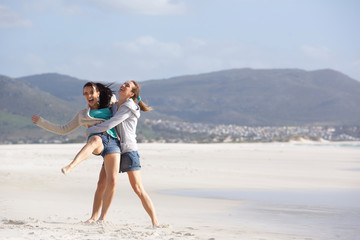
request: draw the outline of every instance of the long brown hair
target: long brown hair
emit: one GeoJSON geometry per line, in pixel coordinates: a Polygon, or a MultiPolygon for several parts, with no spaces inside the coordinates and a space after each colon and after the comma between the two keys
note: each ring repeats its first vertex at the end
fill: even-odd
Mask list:
{"type": "MultiPolygon", "coordinates": [[[[132,89],[132,91],[134,94],[135,95],[131,98],[135,101],[133,102],[136,102],[140,96],[140,87],[138,83],[136,81],[132,80],[131,82],[136,86],[132,89]]],[[[153,108],[148,106],[147,105],[146,103],[141,100],[141,97],[139,101],[138,100],[138,104],[139,106],[141,111],[146,111],[144,112],[148,111],[153,110],[153,108]]]]}

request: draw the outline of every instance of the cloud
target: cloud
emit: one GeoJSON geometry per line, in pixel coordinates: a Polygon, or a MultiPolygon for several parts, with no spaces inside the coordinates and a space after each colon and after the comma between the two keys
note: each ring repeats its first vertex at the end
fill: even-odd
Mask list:
{"type": "Polygon", "coordinates": [[[186,6],[184,2],[179,0],[119,0],[89,0],[88,2],[92,3],[104,10],[109,11],[117,11],[136,14],[151,15],[180,15],[186,13],[186,6]]]}
{"type": "Polygon", "coordinates": [[[133,14],[148,15],[181,15],[185,13],[187,9],[185,3],[181,0],[50,0],[34,0],[30,1],[25,1],[24,4],[26,8],[38,12],[53,11],[68,15],[76,15],[95,10],[99,10],[106,12],[117,12],[133,14]]]}
{"type": "Polygon", "coordinates": [[[29,20],[22,17],[18,14],[6,6],[2,5],[0,5],[0,28],[15,28],[30,27],[32,26],[32,22],[29,20]]]}
{"type": "Polygon", "coordinates": [[[32,69],[33,72],[37,72],[40,73],[46,71],[47,67],[47,62],[40,56],[36,54],[32,53],[27,53],[22,60],[26,65],[27,66],[32,69]]]}
{"type": "Polygon", "coordinates": [[[158,40],[151,36],[142,36],[132,41],[118,42],[114,43],[114,45],[117,50],[132,56],[134,57],[151,58],[165,58],[167,59],[172,58],[172,59],[181,57],[183,53],[183,48],[179,43],[162,42],[158,40]]]}
{"type": "Polygon", "coordinates": [[[120,41],[113,44],[114,50],[113,62],[116,62],[116,66],[123,69],[122,73],[131,72],[139,78],[145,80],[153,78],[169,77],[186,74],[192,74],[233,68],[252,67],[256,68],[267,67],[266,60],[258,54],[265,52],[258,49],[243,45],[237,42],[213,42],[195,38],[190,38],[180,42],[172,42],[162,41],[152,36],[144,36],[128,41],[120,41]]]}
{"type": "Polygon", "coordinates": [[[315,60],[330,60],[333,56],[333,55],[332,51],[328,48],[324,46],[314,46],[305,45],[301,46],[301,51],[307,56],[315,60]]]}
{"type": "Polygon", "coordinates": [[[353,67],[359,69],[360,69],[360,60],[356,60],[354,61],[350,64],[352,68],[353,67]]]}
{"type": "Polygon", "coordinates": [[[79,15],[83,13],[83,8],[84,10],[85,6],[78,5],[74,2],[76,1],[58,0],[31,0],[33,1],[28,1],[24,2],[24,7],[27,9],[37,13],[48,12],[57,12],[64,15],[79,15]]]}
{"type": "Polygon", "coordinates": [[[357,81],[358,79],[360,82],[360,59],[353,61],[350,63],[350,67],[348,72],[352,74],[352,76],[357,77],[357,81]]]}

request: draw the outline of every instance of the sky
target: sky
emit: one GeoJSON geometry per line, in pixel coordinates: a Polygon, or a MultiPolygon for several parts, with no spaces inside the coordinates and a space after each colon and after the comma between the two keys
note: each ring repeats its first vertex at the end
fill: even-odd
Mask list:
{"type": "Polygon", "coordinates": [[[30,0],[0,0],[0,75],[5,75],[13,78],[45,73],[59,73],[90,81],[119,82],[134,80],[141,81],[239,68],[267,69],[292,68],[307,70],[334,69],[360,81],[360,1],[356,0],[30,0]]]}

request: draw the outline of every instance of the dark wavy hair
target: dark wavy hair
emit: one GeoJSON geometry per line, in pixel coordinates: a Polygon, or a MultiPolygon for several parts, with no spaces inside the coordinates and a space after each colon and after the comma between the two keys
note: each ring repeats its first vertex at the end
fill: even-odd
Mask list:
{"type": "Polygon", "coordinates": [[[96,89],[96,90],[100,92],[99,103],[99,109],[103,108],[107,108],[110,106],[110,102],[112,97],[114,93],[114,91],[110,88],[113,84],[112,83],[110,84],[104,85],[106,84],[92,82],[88,82],[84,85],[83,89],[86,87],[92,87],[96,89]]]}

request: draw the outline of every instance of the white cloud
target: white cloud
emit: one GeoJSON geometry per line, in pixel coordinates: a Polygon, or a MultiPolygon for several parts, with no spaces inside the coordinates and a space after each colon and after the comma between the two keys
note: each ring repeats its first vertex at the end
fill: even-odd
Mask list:
{"type": "Polygon", "coordinates": [[[301,51],[307,56],[315,60],[330,60],[333,56],[333,55],[332,51],[328,48],[324,46],[314,46],[305,45],[301,46],[301,51]]]}
{"type": "Polygon", "coordinates": [[[0,5],[0,28],[7,28],[30,27],[32,26],[32,22],[29,20],[22,17],[18,14],[9,8],[3,5],[0,5]]]}
{"type": "Polygon", "coordinates": [[[91,2],[95,4],[99,7],[107,11],[117,11],[131,13],[149,15],[180,15],[186,12],[186,6],[184,2],[179,0],[90,0],[85,2],[91,2]]]}
{"type": "Polygon", "coordinates": [[[118,51],[124,52],[128,54],[133,55],[133,57],[152,58],[154,59],[159,58],[167,58],[165,59],[174,58],[178,58],[182,56],[183,52],[182,46],[180,44],[176,43],[162,42],[158,40],[151,36],[143,36],[138,38],[133,41],[127,42],[118,42],[114,44],[114,45],[118,51]]]}
{"type": "Polygon", "coordinates": [[[79,6],[73,5],[75,6],[70,6],[62,8],[62,13],[66,14],[67,15],[79,15],[84,13],[83,9],[79,6]]]}
{"type": "Polygon", "coordinates": [[[350,63],[350,67],[348,72],[353,76],[351,77],[356,77],[356,79],[360,81],[360,59],[358,60],[356,60],[350,63]]]}
{"type": "Polygon", "coordinates": [[[59,0],[34,0],[30,1],[24,2],[24,7],[34,12],[49,12],[51,11],[58,12],[65,15],[78,15],[83,13],[83,10],[84,6],[77,5],[73,2],[75,1],[59,0]]]}
{"type": "Polygon", "coordinates": [[[351,67],[353,67],[359,69],[360,69],[360,60],[356,60],[358,61],[354,61],[351,63],[351,67]]]}
{"type": "Polygon", "coordinates": [[[106,63],[104,63],[104,60],[96,58],[95,56],[82,56],[78,57],[73,60],[73,64],[74,64],[77,66],[82,66],[82,65],[87,67],[87,68],[99,70],[103,69],[106,65],[106,63]]]}
{"type": "Polygon", "coordinates": [[[123,69],[122,73],[127,72],[131,72],[139,78],[144,80],[154,78],[168,77],[186,74],[190,74],[234,68],[251,67],[255,68],[268,66],[264,63],[264,59],[257,53],[262,51],[248,47],[236,42],[211,42],[201,39],[191,38],[181,42],[169,42],[161,41],[151,36],[144,36],[133,40],[117,42],[113,45],[115,49],[113,58],[116,66],[123,69]]]}
{"type": "Polygon", "coordinates": [[[25,1],[24,4],[26,8],[35,11],[39,12],[50,11],[48,10],[59,12],[63,14],[70,15],[75,15],[82,14],[90,10],[101,10],[107,12],[117,12],[134,14],[149,15],[180,15],[185,13],[187,9],[185,3],[181,0],[50,0],[33,0],[31,1],[25,1]]]}
{"type": "Polygon", "coordinates": [[[20,60],[25,63],[25,67],[26,65],[30,70],[31,68],[31,72],[37,73],[48,72],[46,71],[48,68],[47,63],[40,55],[32,53],[28,53],[20,60]]]}

